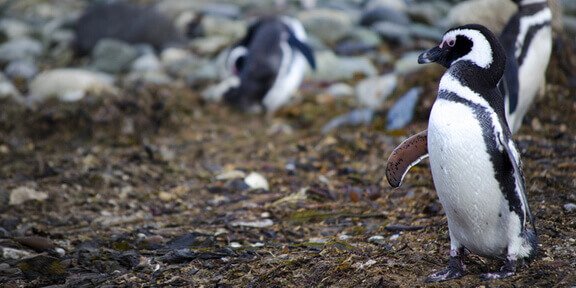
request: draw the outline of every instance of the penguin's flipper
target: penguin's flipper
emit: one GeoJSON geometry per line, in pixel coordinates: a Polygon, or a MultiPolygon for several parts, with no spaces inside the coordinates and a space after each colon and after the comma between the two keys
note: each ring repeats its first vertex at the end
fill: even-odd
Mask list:
{"type": "Polygon", "coordinates": [[[512,114],[516,109],[518,105],[519,81],[518,75],[519,71],[514,55],[507,55],[506,67],[505,68],[504,75],[499,86],[501,92],[505,98],[505,101],[509,101],[509,114],[512,114]]]}
{"type": "Polygon", "coordinates": [[[511,138],[499,135],[498,139],[499,139],[500,144],[504,149],[504,151],[509,160],[510,164],[512,165],[515,179],[516,183],[518,183],[519,195],[518,196],[521,200],[525,208],[527,218],[534,227],[534,220],[527,201],[526,194],[525,181],[523,173],[521,169],[521,164],[519,160],[519,153],[514,143],[511,138]]]}
{"type": "Polygon", "coordinates": [[[427,141],[427,129],[421,132],[412,136],[405,140],[394,149],[388,159],[385,171],[388,182],[393,187],[399,187],[409,169],[417,164],[428,156],[427,141]]]}
{"type": "Polygon", "coordinates": [[[305,58],[313,70],[317,69],[316,68],[316,63],[313,50],[312,49],[308,44],[303,42],[296,38],[294,34],[290,32],[289,35],[288,39],[288,43],[290,46],[299,50],[305,58]]]}

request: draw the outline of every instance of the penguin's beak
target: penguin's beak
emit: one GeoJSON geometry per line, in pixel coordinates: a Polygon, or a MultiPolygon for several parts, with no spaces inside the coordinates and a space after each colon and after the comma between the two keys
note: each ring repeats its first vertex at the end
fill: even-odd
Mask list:
{"type": "Polygon", "coordinates": [[[442,57],[443,52],[441,48],[439,47],[435,47],[430,49],[419,55],[418,59],[418,63],[421,64],[436,62],[442,57]]]}

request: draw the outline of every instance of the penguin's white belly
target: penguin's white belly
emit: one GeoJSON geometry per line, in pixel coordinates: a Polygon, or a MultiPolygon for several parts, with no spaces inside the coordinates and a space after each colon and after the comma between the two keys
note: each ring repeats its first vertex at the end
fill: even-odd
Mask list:
{"type": "Polygon", "coordinates": [[[551,38],[551,27],[544,27],[537,32],[532,40],[530,49],[526,53],[523,64],[519,68],[519,100],[517,108],[510,122],[510,127],[512,131],[517,131],[521,125],[522,119],[527,112],[530,106],[544,81],[546,69],[549,61],[552,47],[551,38]]]}
{"type": "Polygon", "coordinates": [[[451,237],[474,253],[485,256],[498,256],[504,254],[508,243],[507,230],[510,213],[505,198],[495,177],[493,165],[487,152],[479,121],[475,117],[473,110],[463,104],[437,98],[431,112],[428,130],[428,146],[431,169],[437,193],[446,213],[451,237]]]}
{"type": "Polygon", "coordinates": [[[305,58],[300,52],[291,51],[289,46],[285,43],[281,43],[281,47],[283,51],[283,57],[281,65],[275,81],[269,91],[263,99],[263,104],[271,113],[289,102],[293,94],[299,87],[303,79],[307,66],[305,58]]]}

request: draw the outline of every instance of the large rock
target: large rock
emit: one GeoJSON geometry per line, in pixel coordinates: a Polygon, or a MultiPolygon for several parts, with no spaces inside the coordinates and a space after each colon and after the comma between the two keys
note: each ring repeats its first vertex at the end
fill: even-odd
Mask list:
{"type": "Polygon", "coordinates": [[[449,4],[443,1],[429,1],[431,2],[415,3],[409,6],[407,12],[408,14],[414,21],[431,25],[434,25],[440,21],[446,14],[450,9],[449,4]]]}
{"type": "Polygon", "coordinates": [[[405,11],[408,7],[405,0],[368,0],[370,1],[366,1],[365,8],[366,9],[368,10],[373,9],[377,7],[386,7],[399,11],[405,11]]]}
{"type": "Polygon", "coordinates": [[[343,38],[353,26],[353,20],[350,15],[342,11],[327,9],[315,9],[302,12],[298,14],[298,18],[309,33],[317,37],[329,45],[333,45],[339,40],[343,38]]]}
{"type": "Polygon", "coordinates": [[[316,53],[317,68],[316,71],[309,71],[309,77],[316,80],[327,81],[350,80],[356,75],[364,75],[369,77],[372,76],[377,75],[378,72],[368,57],[363,56],[339,57],[329,50],[316,53]]]}
{"type": "Polygon", "coordinates": [[[172,45],[181,45],[185,40],[183,33],[175,28],[171,20],[161,14],[152,7],[139,6],[120,1],[109,4],[97,4],[91,5],[77,21],[75,29],[76,40],[75,45],[76,52],[80,55],[88,54],[96,45],[101,39],[108,38],[121,40],[131,44],[142,43],[146,43],[152,45],[155,49],[159,50],[172,45]]]}
{"type": "Polygon", "coordinates": [[[378,22],[390,22],[402,25],[408,25],[412,22],[407,15],[403,12],[386,7],[376,7],[372,9],[365,12],[362,16],[360,21],[360,25],[365,26],[370,26],[378,22]]]}
{"type": "Polygon", "coordinates": [[[239,39],[243,37],[246,33],[247,25],[245,21],[239,20],[232,20],[224,18],[208,16],[204,16],[200,25],[202,30],[205,36],[221,36],[229,38],[233,40],[239,39]]]}
{"type": "Polygon", "coordinates": [[[158,11],[173,18],[178,16],[185,11],[192,11],[206,15],[216,16],[230,18],[239,18],[241,15],[241,10],[239,6],[231,3],[215,3],[215,1],[209,0],[162,0],[164,1],[159,1],[156,7],[158,11]]]}
{"type": "Polygon", "coordinates": [[[53,97],[63,101],[71,102],[80,100],[88,93],[92,93],[99,94],[105,92],[112,92],[116,90],[113,85],[114,79],[112,76],[106,74],[87,70],[71,68],[62,68],[42,72],[31,81],[29,88],[29,94],[28,98],[32,103],[41,102],[53,97]]]}
{"type": "Polygon", "coordinates": [[[458,4],[451,9],[443,24],[445,28],[473,23],[481,24],[485,26],[497,35],[501,33],[502,30],[508,21],[511,15],[517,11],[516,5],[512,1],[492,0],[468,0],[458,4]]]}

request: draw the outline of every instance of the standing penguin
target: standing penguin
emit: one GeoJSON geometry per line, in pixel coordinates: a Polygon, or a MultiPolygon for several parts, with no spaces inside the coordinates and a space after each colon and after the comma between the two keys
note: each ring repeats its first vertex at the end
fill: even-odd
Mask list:
{"type": "Polygon", "coordinates": [[[533,221],[525,195],[525,185],[518,152],[506,122],[503,97],[496,86],[504,74],[505,52],[496,37],[485,26],[471,24],[448,30],[444,35],[441,44],[421,54],[418,60],[420,64],[435,62],[448,68],[440,81],[437,98],[431,110],[428,129],[404,141],[390,156],[386,173],[391,185],[397,187],[408,169],[428,154],[435,187],[447,217],[451,244],[449,264],[447,268],[428,276],[426,282],[437,282],[461,277],[464,272],[462,257],[465,249],[481,256],[502,259],[505,263],[500,271],[483,274],[482,279],[494,279],[508,277],[515,273],[517,260],[534,258],[537,247],[537,239],[533,221]]]}
{"type": "Polygon", "coordinates": [[[295,19],[285,16],[260,19],[249,27],[246,36],[236,45],[230,51],[226,64],[240,79],[240,85],[230,89],[224,95],[224,101],[247,112],[257,110],[263,106],[268,112],[273,112],[289,101],[293,93],[302,82],[307,66],[306,61],[314,70],[315,61],[312,49],[306,43],[306,33],[301,23],[295,19]]]}
{"type": "Polygon", "coordinates": [[[500,36],[500,40],[506,52],[507,60],[504,77],[499,86],[505,97],[505,105],[507,120],[512,133],[516,133],[521,126],[523,118],[529,109],[545,78],[545,73],[550,57],[552,46],[552,30],[551,25],[552,13],[546,0],[512,0],[518,5],[518,12],[511,17],[500,36]]]}

